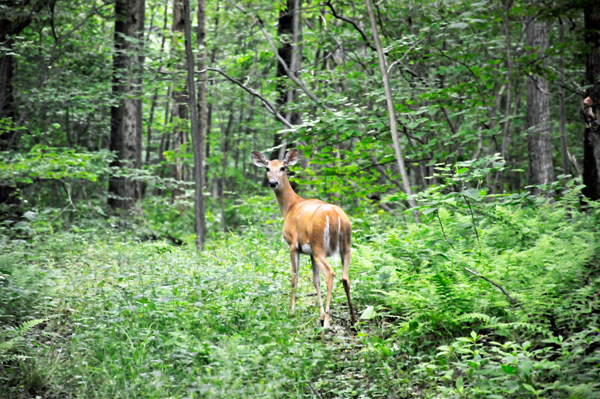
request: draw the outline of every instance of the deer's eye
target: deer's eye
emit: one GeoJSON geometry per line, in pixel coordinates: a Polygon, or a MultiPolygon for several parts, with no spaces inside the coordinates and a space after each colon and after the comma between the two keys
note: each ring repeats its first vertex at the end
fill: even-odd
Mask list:
{"type": "Polygon", "coordinates": [[[281,167],[280,170],[281,171],[285,171],[285,167],[281,167]]]}
{"type": "Polygon", "coordinates": [[[266,167],[266,171],[269,172],[270,170],[270,168],[268,167],[266,167]]]}

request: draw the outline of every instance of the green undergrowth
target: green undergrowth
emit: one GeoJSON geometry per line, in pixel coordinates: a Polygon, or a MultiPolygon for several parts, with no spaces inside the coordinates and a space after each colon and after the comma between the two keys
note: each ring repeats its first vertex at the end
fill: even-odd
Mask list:
{"type": "MultiPolygon", "coordinates": [[[[337,278],[334,285],[332,328],[324,333],[320,327],[308,259],[302,258],[296,317],[288,316],[290,275],[289,254],[279,235],[280,223],[271,205],[257,197],[231,206],[227,211],[236,215],[236,233],[214,235],[203,254],[197,255],[184,234],[181,247],[167,240],[152,241],[145,232],[163,227],[166,236],[178,222],[177,211],[152,219],[136,230],[112,222],[76,222],[70,231],[53,231],[42,215],[33,217],[26,237],[3,236],[0,258],[0,372],[2,397],[153,398],[238,398],[258,397],[373,398],[377,397],[478,398],[599,398],[600,346],[600,271],[598,214],[594,207],[582,212],[572,200],[538,205],[485,203],[466,211],[443,205],[420,224],[397,223],[378,214],[353,215],[355,231],[350,274],[354,301],[362,320],[351,329],[344,291],[337,278]]],[[[339,261],[334,261],[337,276],[341,275],[339,261]]]]}
{"type": "MultiPolygon", "coordinates": [[[[330,391],[328,377],[345,369],[359,369],[360,360],[353,354],[346,367],[337,363],[358,345],[346,329],[348,316],[342,284],[336,283],[334,306],[336,319],[343,327],[340,334],[322,334],[314,297],[305,294],[314,290],[309,280],[303,277],[300,282],[296,317],[288,317],[289,285],[289,256],[279,237],[265,236],[257,229],[250,229],[242,236],[228,236],[227,240],[211,243],[203,255],[198,256],[190,246],[175,247],[165,242],[142,242],[127,234],[105,231],[57,234],[36,239],[35,244],[7,243],[1,260],[8,280],[17,285],[16,273],[36,272],[40,277],[37,290],[28,294],[34,303],[15,313],[11,321],[16,326],[33,317],[47,320],[31,332],[20,351],[24,361],[4,363],[4,382],[12,387],[11,394],[26,396],[43,393],[66,397],[282,397],[301,397],[315,389],[330,391]],[[35,308],[35,315],[26,312],[35,308]]],[[[352,383],[341,389],[358,394],[352,383]]],[[[381,394],[382,388],[373,382],[370,389],[381,394]]],[[[380,371],[370,370],[373,381],[378,380],[380,371]]],[[[10,334],[15,329],[7,328],[2,334],[10,334]]],[[[309,269],[305,258],[303,268],[309,269]]]]}

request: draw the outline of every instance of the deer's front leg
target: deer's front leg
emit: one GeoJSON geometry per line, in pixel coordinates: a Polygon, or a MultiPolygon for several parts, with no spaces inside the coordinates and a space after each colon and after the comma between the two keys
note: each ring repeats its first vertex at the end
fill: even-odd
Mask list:
{"type": "Polygon", "coordinates": [[[292,268],[291,289],[292,290],[291,295],[291,315],[293,316],[295,313],[295,306],[296,288],[298,279],[299,259],[299,253],[295,244],[290,247],[290,255],[292,268]]]}

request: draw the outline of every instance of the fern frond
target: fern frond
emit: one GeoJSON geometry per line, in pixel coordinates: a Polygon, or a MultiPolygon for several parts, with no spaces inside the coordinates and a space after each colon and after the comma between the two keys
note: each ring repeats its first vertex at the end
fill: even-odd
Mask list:
{"type": "MultiPolygon", "coordinates": [[[[18,350],[18,343],[24,339],[24,335],[31,329],[36,326],[46,321],[48,319],[36,319],[28,321],[24,323],[19,327],[12,330],[15,336],[13,338],[9,339],[4,342],[0,343],[0,363],[13,361],[16,360],[22,360],[26,357],[21,355],[7,353],[13,350],[18,350]]],[[[0,338],[5,338],[7,337],[2,337],[3,333],[0,333],[0,338]]]]}
{"type": "Polygon", "coordinates": [[[21,335],[25,333],[32,328],[48,320],[45,318],[43,319],[36,319],[25,322],[17,329],[19,335],[21,335]]]}
{"type": "Polygon", "coordinates": [[[446,310],[452,307],[453,304],[457,299],[454,294],[452,286],[452,281],[447,277],[438,273],[431,277],[435,290],[436,294],[440,299],[443,305],[443,309],[446,310]]]}
{"type": "Polygon", "coordinates": [[[479,320],[487,324],[491,321],[491,317],[487,315],[479,313],[468,313],[470,314],[465,314],[458,317],[459,322],[460,321],[475,320],[479,320]]]}

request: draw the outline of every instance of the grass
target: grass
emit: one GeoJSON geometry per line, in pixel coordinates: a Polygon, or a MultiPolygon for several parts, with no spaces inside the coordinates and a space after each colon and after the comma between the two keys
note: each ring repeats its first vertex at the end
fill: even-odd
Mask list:
{"type": "MultiPolygon", "coordinates": [[[[336,359],[345,358],[344,352],[356,346],[345,328],[341,333],[322,336],[314,297],[305,295],[315,289],[307,278],[302,278],[296,318],[288,316],[289,286],[289,255],[274,237],[265,237],[257,230],[249,230],[244,237],[229,236],[227,242],[215,242],[199,257],[190,246],[174,247],[162,242],[140,242],[124,234],[96,236],[92,234],[60,234],[38,243],[35,249],[40,256],[31,256],[29,245],[21,243],[3,255],[6,261],[18,258],[35,269],[43,270],[45,296],[40,301],[50,298],[54,301],[38,314],[48,320],[37,341],[44,341],[28,363],[32,369],[29,374],[43,382],[21,381],[22,389],[17,393],[27,397],[41,387],[61,397],[125,398],[210,397],[302,397],[312,389],[328,388],[328,376],[339,372],[343,368],[336,359]]],[[[348,317],[342,285],[336,282],[334,297],[334,314],[343,326],[347,326],[348,317]]],[[[303,265],[308,275],[307,257],[303,265]]]]}
{"type": "MultiPolygon", "coordinates": [[[[197,255],[190,245],[174,246],[168,242],[144,240],[141,229],[123,229],[110,223],[80,223],[67,232],[54,232],[40,220],[27,240],[3,239],[0,257],[2,337],[12,347],[0,346],[1,379],[0,397],[23,398],[252,398],[501,397],[554,397],[595,398],[600,367],[598,234],[596,214],[578,212],[560,204],[539,207],[497,206],[476,209],[479,240],[474,237],[471,215],[440,209],[439,218],[418,225],[384,225],[378,215],[356,217],[351,275],[353,299],[363,317],[355,328],[350,328],[345,296],[338,278],[334,283],[332,328],[325,333],[320,327],[307,258],[303,256],[296,317],[289,317],[289,255],[281,240],[273,210],[254,198],[254,208],[237,204],[238,233],[213,237],[204,253],[197,255]],[[467,266],[502,284],[520,302],[514,306],[491,284],[464,271],[467,266]]],[[[169,225],[176,229],[178,218],[169,216],[169,225]]],[[[339,260],[334,268],[340,274],[339,260]]]]}

